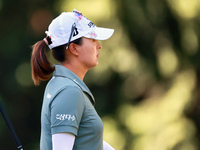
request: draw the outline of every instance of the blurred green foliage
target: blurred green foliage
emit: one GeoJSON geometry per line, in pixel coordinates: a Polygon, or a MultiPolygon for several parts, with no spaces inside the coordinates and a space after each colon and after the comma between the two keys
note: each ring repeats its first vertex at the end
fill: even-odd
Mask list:
{"type": "MultiPolygon", "coordinates": [[[[47,82],[43,82],[40,86],[35,87],[31,79],[30,57],[32,44],[46,37],[44,33],[52,19],[64,11],[72,11],[74,8],[81,11],[85,16],[93,21],[96,25],[115,29],[115,32],[111,39],[104,41],[100,41],[103,47],[100,54],[99,65],[88,72],[84,80],[94,95],[96,100],[96,108],[104,123],[104,140],[110,144],[117,150],[200,150],[200,64],[199,57],[200,51],[199,44],[200,4],[200,0],[84,0],[34,0],[30,1],[24,0],[0,0],[0,64],[1,70],[0,75],[1,79],[0,83],[0,99],[19,137],[24,149],[35,150],[39,150],[40,132],[40,114],[44,88],[47,82]]],[[[0,149],[5,149],[10,150],[17,149],[1,116],[0,118],[0,149]]],[[[52,63],[56,63],[51,57],[50,59],[52,63]]]]}

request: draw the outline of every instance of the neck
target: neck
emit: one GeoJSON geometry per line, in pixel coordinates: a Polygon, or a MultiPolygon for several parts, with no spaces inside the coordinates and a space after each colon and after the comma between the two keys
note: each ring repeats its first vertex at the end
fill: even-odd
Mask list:
{"type": "Polygon", "coordinates": [[[84,79],[86,73],[87,73],[88,70],[82,68],[76,65],[73,65],[69,63],[61,63],[61,65],[67,68],[77,75],[83,82],[83,78],[84,79]]]}

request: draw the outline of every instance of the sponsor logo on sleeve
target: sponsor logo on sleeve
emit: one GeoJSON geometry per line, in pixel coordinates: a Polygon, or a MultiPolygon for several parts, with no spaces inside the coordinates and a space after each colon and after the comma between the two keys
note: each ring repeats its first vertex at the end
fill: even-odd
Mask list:
{"type": "Polygon", "coordinates": [[[56,114],[56,119],[61,120],[65,120],[74,121],[76,119],[74,115],[68,114],[56,114]]]}

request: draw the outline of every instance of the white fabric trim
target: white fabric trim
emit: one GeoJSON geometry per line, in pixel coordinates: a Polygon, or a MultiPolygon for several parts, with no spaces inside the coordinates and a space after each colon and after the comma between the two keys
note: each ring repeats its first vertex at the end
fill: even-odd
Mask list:
{"type": "Polygon", "coordinates": [[[103,142],[103,150],[116,150],[114,148],[104,141],[103,142]]]}

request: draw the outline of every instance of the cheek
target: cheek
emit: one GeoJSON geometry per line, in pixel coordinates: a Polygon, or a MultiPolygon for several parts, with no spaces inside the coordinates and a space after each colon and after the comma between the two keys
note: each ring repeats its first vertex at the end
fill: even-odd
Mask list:
{"type": "Polygon", "coordinates": [[[92,46],[89,46],[85,47],[85,48],[82,54],[83,56],[88,58],[93,57],[96,55],[96,52],[94,47],[92,46]]]}
{"type": "Polygon", "coordinates": [[[79,54],[81,55],[79,55],[81,60],[84,61],[91,61],[95,60],[97,56],[97,52],[95,48],[95,44],[87,41],[85,42],[84,42],[83,46],[82,44],[80,51],[79,49],[79,54]]]}
{"type": "Polygon", "coordinates": [[[90,49],[90,50],[85,51],[83,55],[82,56],[82,62],[88,65],[91,64],[89,65],[94,65],[94,62],[96,64],[98,60],[96,52],[94,50],[90,49]]]}

